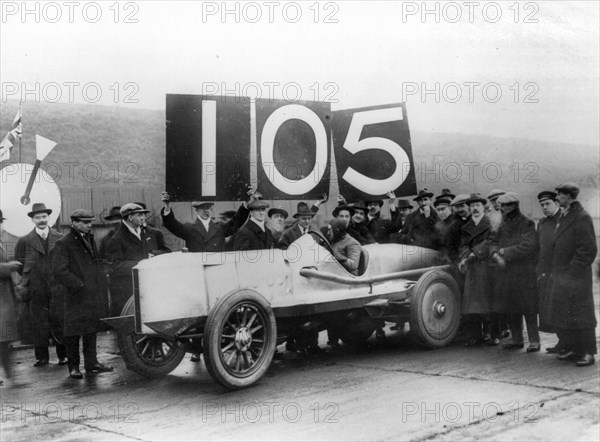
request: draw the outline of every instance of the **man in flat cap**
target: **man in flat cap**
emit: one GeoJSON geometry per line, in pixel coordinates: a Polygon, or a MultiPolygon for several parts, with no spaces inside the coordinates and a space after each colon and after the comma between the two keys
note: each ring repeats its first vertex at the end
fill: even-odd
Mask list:
{"type": "Polygon", "coordinates": [[[489,240],[491,233],[490,222],[484,215],[484,207],[487,201],[479,193],[474,193],[465,201],[469,206],[471,214],[470,220],[461,227],[461,241],[459,269],[465,273],[465,283],[461,310],[467,339],[464,345],[471,346],[483,343],[483,327],[486,316],[491,312],[492,287],[490,285],[489,271],[487,262],[489,258],[489,240]]]}
{"type": "MultiPolygon", "coordinates": [[[[234,234],[238,229],[248,218],[248,211],[246,202],[241,205],[233,219],[226,223],[215,223],[212,219],[212,209],[215,203],[207,200],[201,201],[195,201],[191,204],[195,211],[195,221],[191,223],[182,223],[177,220],[174,215],[170,205],[171,197],[167,192],[162,192],[162,199],[164,206],[161,210],[163,225],[174,235],[184,240],[187,248],[191,252],[220,252],[226,250],[225,238],[234,234]]],[[[250,189],[248,193],[250,197],[250,202],[255,201],[254,189],[250,189]]]]}
{"type": "Polygon", "coordinates": [[[534,222],[521,213],[518,194],[509,191],[496,199],[504,218],[497,233],[493,238],[490,257],[496,262],[494,296],[492,300],[492,312],[497,313],[503,313],[508,315],[509,326],[512,338],[501,346],[505,349],[524,348],[523,329],[523,317],[525,317],[529,344],[526,352],[536,352],[540,350],[540,343],[537,319],[538,310],[535,267],[537,262],[537,248],[535,226],[534,222]]]}
{"type": "Polygon", "coordinates": [[[591,266],[597,253],[596,237],[591,217],[577,200],[579,189],[575,183],[567,182],[556,187],[558,201],[562,209],[561,215],[558,219],[554,239],[554,249],[552,267],[552,285],[548,301],[550,305],[547,323],[558,330],[565,346],[563,351],[556,356],[561,360],[576,360],[577,366],[587,366],[595,363],[596,346],[595,329],[597,323],[593,295],[591,266]]]}
{"type": "Polygon", "coordinates": [[[56,281],[61,284],[65,291],[64,320],[64,339],[67,352],[69,376],[78,379],[84,377],[80,371],[79,338],[82,337],[83,345],[84,366],[87,373],[112,372],[112,368],[98,362],[96,347],[96,333],[107,329],[100,319],[108,316],[107,282],[106,274],[100,259],[98,250],[91,232],[94,215],[87,210],[79,209],[71,213],[71,227],[69,232],[58,240],[51,254],[52,268],[56,281]]]}
{"type": "Polygon", "coordinates": [[[143,228],[145,217],[148,211],[136,203],[126,203],[120,209],[121,222],[118,230],[111,238],[106,249],[106,258],[110,266],[109,278],[110,282],[111,308],[110,316],[120,316],[125,305],[133,293],[132,269],[140,261],[161,254],[171,252],[165,244],[164,235],[160,230],[149,227],[143,228]]]}
{"type": "Polygon", "coordinates": [[[464,222],[452,213],[451,208],[451,200],[447,198],[439,198],[434,202],[434,206],[439,217],[439,221],[435,224],[435,228],[438,242],[438,247],[447,262],[458,265],[459,259],[459,252],[461,240],[461,229],[464,222]]]}
{"type": "Polygon", "coordinates": [[[538,259],[536,269],[538,293],[539,321],[539,327],[540,331],[550,333],[556,333],[559,340],[555,346],[546,348],[547,353],[560,353],[564,348],[564,344],[561,339],[560,330],[555,329],[547,323],[550,314],[549,310],[551,306],[549,300],[552,277],[552,267],[554,255],[554,238],[557,222],[560,215],[560,208],[556,199],[558,193],[551,191],[543,191],[537,195],[544,217],[539,222],[537,228],[538,259]]]}
{"type": "Polygon", "coordinates": [[[270,206],[266,201],[256,200],[248,204],[248,208],[250,215],[247,222],[236,232],[233,250],[258,250],[275,248],[276,244],[270,229],[266,225],[266,209],[270,206]]]}
{"type": "Polygon", "coordinates": [[[22,264],[21,270],[22,278],[18,289],[29,310],[31,321],[30,325],[33,335],[34,352],[36,361],[33,365],[38,368],[49,364],[49,350],[47,345],[51,336],[55,344],[59,365],[65,365],[67,361],[66,349],[62,342],[62,327],[55,308],[51,308],[52,298],[52,288],[54,284],[50,259],[50,255],[56,243],[63,235],[49,226],[49,215],[53,212],[43,203],[34,203],[31,210],[28,214],[35,226],[32,231],[18,240],[15,250],[15,259],[22,264]]]}
{"type": "Polygon", "coordinates": [[[99,251],[101,258],[106,259],[106,250],[108,243],[114,234],[120,229],[121,219],[120,211],[121,207],[119,206],[113,206],[110,210],[108,215],[103,218],[107,225],[111,226],[110,230],[106,233],[104,237],[100,240],[99,251]]]}
{"type": "Polygon", "coordinates": [[[417,202],[419,208],[408,216],[400,234],[400,243],[433,249],[437,248],[438,244],[435,226],[440,219],[435,209],[431,207],[431,199],[434,194],[426,189],[422,189],[413,200],[417,202]]]}

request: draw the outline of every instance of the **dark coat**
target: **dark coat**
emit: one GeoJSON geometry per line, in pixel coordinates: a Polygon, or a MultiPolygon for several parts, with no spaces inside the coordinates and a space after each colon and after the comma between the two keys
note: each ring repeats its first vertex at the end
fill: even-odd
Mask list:
{"type": "Polygon", "coordinates": [[[64,336],[76,336],[105,330],[106,326],[101,322],[100,318],[108,317],[108,299],[106,273],[100,261],[98,250],[92,235],[90,235],[91,247],[76,230],[71,229],[69,233],[62,237],[56,244],[51,254],[52,267],[55,279],[64,289],[65,298],[64,315],[64,336]]]}
{"type": "MultiPolygon", "coordinates": [[[[281,236],[278,243],[279,248],[287,249],[291,243],[292,243],[302,236],[302,233],[298,224],[296,223],[284,231],[281,236]]],[[[309,228],[310,230],[310,225],[309,228]]]]}
{"type": "Polygon", "coordinates": [[[421,210],[417,210],[409,214],[406,219],[403,227],[400,233],[400,243],[433,249],[439,248],[438,235],[436,231],[436,225],[440,220],[439,216],[432,206],[429,217],[425,217],[421,210]]]}
{"type": "Polygon", "coordinates": [[[400,211],[396,210],[391,212],[392,219],[385,219],[381,218],[379,213],[367,221],[366,225],[369,231],[376,242],[381,244],[390,242],[390,235],[397,233],[401,224],[399,212],[400,211]]]}
{"type": "Polygon", "coordinates": [[[276,242],[269,228],[265,227],[264,233],[261,228],[254,222],[249,219],[238,231],[235,236],[233,250],[255,250],[270,249],[276,247],[276,242]]]}
{"type": "Polygon", "coordinates": [[[52,301],[52,287],[54,286],[50,255],[56,243],[63,235],[50,227],[45,245],[43,240],[34,229],[28,234],[20,238],[17,242],[15,250],[15,259],[23,264],[21,271],[22,279],[19,285],[19,290],[29,312],[30,323],[26,325],[30,331],[34,346],[47,347],[51,330],[59,329],[62,325],[58,316],[62,310],[51,305],[52,301]]]}
{"type": "Polygon", "coordinates": [[[469,261],[465,276],[465,283],[462,304],[462,314],[486,314],[491,312],[491,301],[493,289],[491,285],[491,280],[489,275],[490,269],[487,262],[489,255],[489,237],[491,233],[491,227],[489,219],[485,215],[476,226],[472,218],[461,227],[461,237],[460,260],[465,259],[473,252],[476,256],[475,260],[469,261]]]}
{"type": "Polygon", "coordinates": [[[350,220],[350,224],[348,228],[347,233],[348,234],[355,239],[360,243],[360,245],[372,244],[376,243],[368,228],[365,224],[357,224],[350,220]]]}
{"type": "Polygon", "coordinates": [[[111,302],[111,316],[119,316],[126,302],[133,294],[132,268],[140,261],[148,258],[149,254],[156,255],[170,252],[164,241],[164,235],[161,230],[150,227],[141,228],[141,240],[131,233],[125,224],[121,223],[119,230],[111,237],[106,249],[106,257],[111,266],[109,275],[111,302]]]}
{"type": "Polygon", "coordinates": [[[516,210],[504,218],[494,239],[492,245],[493,250],[503,249],[503,257],[506,263],[505,267],[495,266],[495,278],[494,297],[492,303],[492,310],[499,313],[518,314],[530,314],[534,315],[538,313],[535,265],[537,261],[537,250],[535,226],[534,222],[516,210]]]}
{"type": "Polygon", "coordinates": [[[10,260],[2,242],[0,240],[0,342],[7,342],[19,339],[18,333],[16,307],[15,304],[15,297],[12,273],[6,264],[10,260]]]}
{"type": "Polygon", "coordinates": [[[548,324],[548,320],[551,314],[550,309],[551,305],[549,301],[552,277],[552,264],[554,257],[554,239],[557,221],[560,214],[560,210],[553,216],[544,218],[540,220],[537,229],[538,259],[536,270],[537,278],[538,300],[539,317],[540,323],[539,327],[540,331],[549,332],[555,332],[557,331],[548,324]]]}
{"type": "Polygon", "coordinates": [[[548,301],[550,304],[548,324],[559,329],[580,329],[593,328],[597,325],[592,288],[592,271],[591,266],[597,253],[596,237],[592,220],[590,216],[583,208],[579,202],[575,201],[571,205],[566,216],[558,218],[558,225],[555,232],[552,268],[552,284],[548,301]]]}
{"type": "Polygon", "coordinates": [[[209,224],[209,228],[207,232],[202,222],[197,218],[193,223],[181,223],[176,219],[172,210],[166,216],[162,208],[161,213],[163,224],[171,233],[185,241],[189,252],[220,252],[226,250],[225,238],[234,234],[238,229],[248,218],[249,211],[242,205],[232,220],[225,223],[216,223],[211,220],[209,224]]]}
{"type": "Polygon", "coordinates": [[[438,248],[442,253],[445,260],[457,264],[459,260],[459,253],[461,242],[461,234],[462,226],[466,223],[461,218],[451,213],[445,220],[440,220],[435,224],[435,228],[438,245],[434,248],[438,248]]]}
{"type": "Polygon", "coordinates": [[[105,236],[101,239],[99,249],[100,257],[104,259],[107,257],[106,252],[107,247],[110,240],[119,230],[120,228],[120,224],[117,224],[117,225],[109,230],[105,236]]]}

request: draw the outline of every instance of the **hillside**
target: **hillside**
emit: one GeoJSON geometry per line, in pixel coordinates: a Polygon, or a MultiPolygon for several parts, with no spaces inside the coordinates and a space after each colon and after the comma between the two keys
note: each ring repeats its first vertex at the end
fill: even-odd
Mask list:
{"type": "MultiPolygon", "coordinates": [[[[44,166],[63,189],[83,189],[101,186],[113,187],[117,186],[162,188],[165,180],[165,111],[132,109],[91,105],[26,103],[22,107],[23,121],[22,161],[28,163],[34,162],[34,135],[38,133],[59,143],[46,159],[44,166]]],[[[412,132],[412,140],[419,187],[427,187],[436,192],[448,186],[456,192],[480,191],[484,193],[495,187],[512,189],[522,194],[534,195],[540,190],[554,187],[560,181],[575,180],[583,187],[596,190],[600,185],[600,154],[598,146],[567,145],[511,138],[497,138],[477,135],[412,132]],[[517,175],[515,164],[520,168],[517,175]]],[[[17,109],[17,103],[9,101],[1,106],[0,133],[5,134],[17,109]]],[[[19,150],[15,145],[10,162],[18,162],[19,150]]]]}

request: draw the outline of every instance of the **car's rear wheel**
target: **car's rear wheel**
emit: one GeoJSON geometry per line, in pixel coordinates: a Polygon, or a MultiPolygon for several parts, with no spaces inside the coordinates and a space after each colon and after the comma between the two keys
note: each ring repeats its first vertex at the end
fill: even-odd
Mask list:
{"type": "MultiPolygon", "coordinates": [[[[149,378],[163,376],[174,370],[180,363],[186,353],[182,346],[182,344],[176,341],[169,341],[161,337],[154,335],[148,335],[132,333],[125,333],[118,331],[117,338],[120,351],[128,369],[149,378]]],[[[125,305],[120,316],[134,315],[134,299],[132,296],[125,305]]]]}
{"type": "Polygon", "coordinates": [[[431,270],[420,277],[412,292],[410,307],[410,319],[411,329],[425,346],[436,348],[448,345],[456,336],[460,322],[460,292],[456,281],[446,272],[439,270],[431,270]]]}
{"type": "Polygon", "coordinates": [[[272,361],[275,350],[277,335],[275,318],[269,303],[257,292],[250,290],[241,290],[222,297],[210,313],[205,328],[203,347],[205,364],[210,375],[219,383],[229,389],[235,390],[250,386],[258,381],[268,369],[272,361]]]}

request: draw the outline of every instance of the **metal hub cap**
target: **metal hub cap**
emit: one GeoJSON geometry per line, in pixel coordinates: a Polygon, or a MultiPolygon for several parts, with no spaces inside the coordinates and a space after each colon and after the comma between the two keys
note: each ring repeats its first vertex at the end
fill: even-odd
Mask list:
{"type": "Polygon", "coordinates": [[[433,310],[435,315],[439,318],[443,317],[445,315],[446,311],[446,306],[442,303],[438,301],[436,301],[433,305],[433,310]]]}
{"type": "Polygon", "coordinates": [[[245,327],[241,327],[236,331],[235,338],[235,344],[238,349],[242,351],[247,351],[250,346],[252,342],[252,335],[250,331],[245,327]]]}

